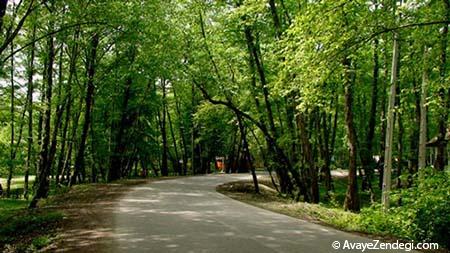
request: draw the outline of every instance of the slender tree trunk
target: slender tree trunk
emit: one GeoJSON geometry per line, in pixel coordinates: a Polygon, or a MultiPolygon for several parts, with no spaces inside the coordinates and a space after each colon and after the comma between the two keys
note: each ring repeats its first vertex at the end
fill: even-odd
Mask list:
{"type": "Polygon", "coordinates": [[[330,151],[332,158],[334,155],[335,146],[336,140],[337,129],[337,125],[339,114],[339,107],[340,109],[339,102],[339,96],[337,93],[335,99],[335,109],[333,123],[333,127],[331,137],[331,144],[330,151]]]}
{"type": "Polygon", "coordinates": [[[3,19],[6,13],[7,6],[8,0],[0,0],[0,33],[4,32],[2,31],[3,27],[3,19]]]}
{"type": "Polygon", "coordinates": [[[67,153],[63,163],[62,174],[65,178],[65,182],[66,181],[68,185],[70,182],[71,166],[72,162],[72,156],[73,150],[75,146],[76,139],[78,128],[80,118],[82,109],[83,102],[83,98],[81,96],[80,99],[78,109],[76,113],[74,111],[74,115],[72,121],[72,128],[70,138],[68,142],[67,153]]]}
{"type": "Polygon", "coordinates": [[[423,66],[422,83],[421,87],[420,110],[420,120],[419,141],[418,164],[418,169],[424,169],[426,166],[426,153],[427,131],[427,109],[426,105],[428,80],[428,65],[429,49],[425,46],[424,50],[423,59],[423,66]]]}
{"type": "Polygon", "coordinates": [[[374,55],[373,62],[374,60],[373,74],[371,96],[372,100],[371,101],[370,113],[369,120],[368,131],[366,136],[365,149],[362,156],[362,160],[365,173],[365,176],[363,184],[363,190],[368,189],[371,195],[371,200],[374,201],[374,194],[372,186],[372,180],[374,172],[374,162],[372,157],[373,153],[373,141],[375,134],[376,118],[377,114],[378,96],[379,65],[378,48],[379,43],[378,39],[374,39],[374,55]]]}
{"type": "MultiPolygon", "coordinates": [[[[250,27],[246,26],[245,25],[244,30],[245,36],[249,53],[249,56],[253,58],[256,68],[261,84],[261,88],[263,92],[264,101],[266,109],[268,125],[272,141],[274,142],[278,139],[278,135],[275,126],[273,113],[271,104],[269,98],[269,91],[267,87],[267,83],[264,69],[256,46],[254,40],[250,27]]],[[[279,165],[277,171],[280,180],[280,184],[281,192],[288,193],[292,191],[292,183],[288,173],[286,169],[290,171],[300,186],[300,181],[299,177],[298,172],[293,169],[287,157],[285,157],[284,153],[279,147],[277,143],[273,143],[276,145],[268,144],[274,152],[273,154],[280,164],[279,165]]]]}
{"type": "Polygon", "coordinates": [[[64,168],[64,158],[66,154],[65,152],[66,146],[70,146],[70,142],[66,140],[69,124],[70,126],[70,118],[72,111],[72,105],[73,101],[72,94],[72,80],[76,70],[76,61],[78,54],[78,46],[77,41],[79,37],[80,29],[76,29],[74,36],[75,43],[71,49],[70,62],[67,84],[66,93],[66,100],[65,117],[63,130],[62,135],[62,141],[58,161],[56,172],[56,184],[59,185],[60,177],[63,172],[64,168]]]}
{"type": "Polygon", "coordinates": [[[415,77],[413,80],[414,98],[415,105],[414,112],[413,120],[414,124],[409,138],[410,142],[410,149],[409,160],[408,173],[407,186],[408,188],[412,187],[414,174],[417,172],[418,168],[419,144],[419,138],[417,138],[420,134],[420,114],[421,106],[420,102],[421,98],[421,94],[420,87],[418,87],[418,82],[415,77]]]}
{"type": "Polygon", "coordinates": [[[264,98],[264,101],[267,113],[267,117],[271,134],[276,138],[277,136],[272,108],[271,104],[269,100],[269,91],[267,87],[266,75],[261,61],[258,52],[258,50],[254,42],[254,38],[251,31],[250,27],[246,26],[244,29],[248,48],[250,56],[253,58],[256,68],[260,80],[264,98]]]}
{"type": "Polygon", "coordinates": [[[279,39],[281,36],[282,32],[281,25],[277,11],[276,5],[275,4],[275,0],[269,0],[269,5],[271,13],[272,18],[277,36],[279,39]]]}
{"type": "Polygon", "coordinates": [[[161,127],[162,143],[162,163],[161,172],[162,176],[167,176],[169,175],[168,164],[168,145],[167,141],[166,120],[166,81],[162,80],[161,84],[162,92],[162,109],[161,122],[160,129],[161,127]]]}
{"type": "MultiPolygon", "coordinates": [[[[388,61],[388,57],[387,50],[384,50],[383,59],[384,57],[384,62],[383,87],[381,96],[382,100],[381,105],[381,113],[380,117],[381,121],[380,140],[380,152],[381,152],[379,161],[377,165],[379,172],[379,189],[382,189],[384,173],[384,153],[386,145],[386,123],[387,119],[386,114],[387,114],[386,110],[387,108],[386,106],[387,102],[386,85],[388,82],[389,78],[388,61]]],[[[387,48],[387,35],[383,39],[385,42],[387,48]]]]}
{"type": "Polygon", "coordinates": [[[56,117],[54,121],[54,124],[52,136],[51,143],[49,151],[49,168],[52,172],[53,165],[53,162],[56,155],[57,144],[57,140],[58,132],[61,127],[62,123],[62,117],[64,112],[65,102],[66,104],[65,98],[62,98],[63,73],[63,45],[61,45],[60,53],[59,66],[59,71],[58,94],[58,99],[56,111],[56,117]]]}
{"type": "MultiPolygon", "coordinates": [[[[14,72],[14,57],[11,57],[11,61],[10,80],[11,81],[10,112],[11,122],[10,120],[11,127],[10,125],[11,130],[10,147],[10,155],[9,168],[7,180],[6,195],[7,198],[11,197],[10,196],[11,185],[12,177],[14,171],[14,167],[15,163],[14,155],[15,131],[14,133],[15,127],[15,93],[14,72]]],[[[12,41],[10,45],[12,53],[14,50],[13,42],[12,41]]]]}
{"type": "Polygon", "coordinates": [[[191,169],[193,175],[197,174],[196,173],[196,165],[197,167],[196,158],[196,145],[195,141],[196,137],[196,131],[194,123],[194,113],[196,101],[195,98],[195,87],[194,83],[192,83],[191,92],[191,103],[192,109],[190,117],[191,121],[191,169]]]}
{"type": "Polygon", "coordinates": [[[323,115],[319,121],[319,126],[321,147],[321,151],[322,157],[324,161],[324,164],[321,171],[324,177],[325,185],[327,192],[327,194],[332,191],[332,180],[330,167],[331,163],[331,158],[329,141],[330,129],[328,126],[327,117],[326,113],[325,112],[321,114],[323,115]]]}
{"type": "Polygon", "coordinates": [[[179,123],[180,126],[179,129],[181,140],[181,146],[183,154],[183,165],[182,163],[183,171],[183,175],[186,175],[187,173],[187,165],[188,157],[187,146],[186,142],[184,129],[183,125],[182,116],[178,99],[175,88],[173,88],[173,91],[176,108],[177,116],[180,122],[179,123]]]}
{"type": "Polygon", "coordinates": [[[397,175],[396,188],[398,189],[402,187],[401,178],[403,167],[403,152],[404,146],[403,142],[404,130],[403,122],[401,113],[397,113],[398,133],[398,141],[397,145],[398,149],[398,154],[397,159],[398,157],[397,171],[397,175]]]}
{"type": "Polygon", "coordinates": [[[255,133],[254,129],[251,129],[251,131],[252,135],[256,142],[259,148],[262,158],[263,162],[264,160],[264,165],[266,168],[268,172],[271,179],[272,184],[277,192],[280,193],[279,187],[274,178],[270,166],[267,165],[267,160],[263,147],[255,133]]]}
{"type": "Polygon", "coordinates": [[[176,166],[175,170],[176,170],[178,175],[180,175],[182,174],[182,170],[180,166],[179,158],[179,154],[176,140],[174,132],[171,117],[166,103],[166,111],[169,123],[169,128],[171,133],[171,137],[173,142],[175,154],[175,159],[176,161],[175,166],[176,166]]]}
{"type": "Polygon", "coordinates": [[[126,149],[126,145],[124,142],[125,129],[129,127],[132,121],[131,116],[127,112],[130,99],[131,99],[132,79],[130,75],[126,81],[122,106],[121,110],[122,114],[118,131],[115,137],[115,145],[114,150],[110,158],[110,169],[108,175],[108,180],[109,182],[120,179],[122,175],[122,172],[124,168],[124,161],[123,157],[125,153],[126,149]]]}
{"type": "MultiPolygon", "coordinates": [[[[46,81],[45,98],[46,98],[45,109],[43,115],[43,135],[39,161],[39,173],[36,180],[37,184],[35,195],[30,203],[29,208],[35,208],[39,199],[47,197],[49,189],[49,167],[48,163],[51,132],[51,107],[52,99],[53,77],[53,66],[55,54],[54,47],[54,40],[53,36],[49,36],[47,40],[47,48],[48,52],[47,59],[47,65],[45,66],[46,72],[45,70],[44,80],[46,81]]],[[[53,23],[49,26],[52,27],[53,23]]]]}
{"type": "Polygon", "coordinates": [[[84,158],[87,140],[90,126],[92,119],[91,113],[92,115],[93,100],[95,89],[94,79],[96,68],[97,49],[99,42],[99,36],[96,32],[92,37],[90,48],[90,52],[88,61],[87,66],[87,87],[85,101],[85,108],[84,121],[79,145],[77,153],[75,160],[74,169],[74,173],[71,178],[70,185],[75,184],[77,178],[82,171],[84,171],[84,158]]]}
{"type": "Polygon", "coordinates": [[[389,197],[391,186],[392,157],[393,134],[394,128],[394,112],[396,93],[396,89],[398,77],[399,48],[397,34],[394,34],[394,45],[392,61],[391,80],[391,85],[390,89],[388,109],[387,116],[386,139],[385,144],[384,167],[383,179],[382,192],[382,201],[383,209],[386,210],[389,208],[389,197]]]}
{"type": "MultiPolygon", "coordinates": [[[[38,120],[37,139],[37,145],[40,149],[42,145],[42,141],[43,121],[44,117],[42,109],[41,108],[37,111],[39,112],[38,120]]],[[[46,84],[42,83],[40,89],[41,98],[40,99],[41,104],[45,104],[45,85],[46,84]]],[[[35,164],[34,164],[37,176],[39,173],[39,160],[37,159],[35,159],[35,164]]],[[[45,76],[45,67],[44,70],[44,75],[42,76],[45,76]]],[[[35,181],[34,185],[36,185],[37,181],[35,181]]],[[[45,63],[44,66],[46,65],[45,63]]]]}
{"type": "MultiPolygon", "coordinates": [[[[35,41],[30,47],[30,53],[28,61],[27,78],[27,96],[28,104],[27,102],[28,122],[27,159],[26,162],[24,182],[24,198],[28,200],[29,186],[29,175],[32,164],[33,150],[33,93],[34,85],[33,81],[34,69],[35,47],[35,41]]],[[[31,38],[33,42],[35,39],[36,33],[36,26],[33,26],[32,36],[31,38]]]]}
{"type": "MultiPolygon", "coordinates": [[[[303,158],[307,163],[308,168],[306,170],[302,170],[307,174],[303,178],[303,179],[307,192],[305,196],[305,202],[319,203],[319,197],[318,178],[317,171],[313,154],[313,149],[310,140],[306,125],[306,121],[302,112],[297,114],[297,124],[299,132],[299,136],[301,141],[303,158]]],[[[300,191],[304,191],[304,189],[300,191]]]]}
{"type": "Polygon", "coordinates": [[[257,176],[256,175],[255,169],[249,149],[247,139],[245,128],[242,121],[242,117],[240,115],[236,115],[238,122],[239,129],[241,134],[242,143],[243,153],[245,160],[249,167],[252,174],[252,177],[255,189],[255,193],[259,194],[260,193],[257,176]]]}
{"type": "Polygon", "coordinates": [[[345,118],[347,134],[347,140],[349,148],[349,157],[348,180],[348,185],[344,205],[344,209],[354,212],[359,212],[360,208],[359,195],[358,191],[357,176],[357,139],[356,132],[354,124],[353,115],[353,94],[354,80],[352,71],[351,66],[351,60],[346,56],[343,62],[345,73],[344,85],[345,95],[345,118]]]}

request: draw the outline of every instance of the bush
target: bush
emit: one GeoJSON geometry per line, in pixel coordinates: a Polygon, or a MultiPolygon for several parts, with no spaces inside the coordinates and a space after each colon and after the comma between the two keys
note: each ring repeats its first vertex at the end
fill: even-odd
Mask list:
{"type": "Polygon", "coordinates": [[[450,224],[450,185],[448,172],[436,172],[432,170],[425,170],[419,174],[417,180],[417,187],[406,190],[403,194],[408,201],[407,205],[410,208],[414,208],[413,222],[413,226],[411,226],[411,232],[414,238],[421,241],[437,242],[446,247],[450,248],[450,224]]]}
{"type": "Polygon", "coordinates": [[[450,216],[450,189],[449,176],[448,172],[437,172],[432,169],[425,169],[418,173],[415,178],[416,183],[413,187],[396,192],[394,192],[392,200],[401,200],[401,205],[391,207],[387,213],[383,212],[380,205],[375,205],[369,208],[363,209],[359,218],[360,226],[366,228],[367,232],[381,234],[388,234],[407,239],[424,242],[436,242],[445,247],[450,248],[450,216]]]}

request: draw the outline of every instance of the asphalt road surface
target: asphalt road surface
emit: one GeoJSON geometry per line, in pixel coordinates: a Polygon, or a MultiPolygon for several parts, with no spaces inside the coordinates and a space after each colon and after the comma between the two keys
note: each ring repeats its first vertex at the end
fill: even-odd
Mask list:
{"type": "MultiPolygon", "coordinates": [[[[197,176],[177,179],[153,182],[149,184],[137,186],[120,200],[114,214],[115,240],[114,252],[212,252],[217,253],[228,252],[232,253],[237,252],[261,253],[272,252],[304,252],[308,253],[333,252],[363,252],[360,249],[342,249],[346,242],[353,243],[374,242],[370,239],[340,231],[251,206],[231,199],[215,191],[215,187],[223,183],[243,179],[250,179],[249,175],[222,175],[197,176]],[[333,249],[332,244],[335,240],[339,242],[339,250],[333,249]]],[[[364,252],[405,252],[405,250],[388,251],[384,250],[365,250],[364,252]]]]}

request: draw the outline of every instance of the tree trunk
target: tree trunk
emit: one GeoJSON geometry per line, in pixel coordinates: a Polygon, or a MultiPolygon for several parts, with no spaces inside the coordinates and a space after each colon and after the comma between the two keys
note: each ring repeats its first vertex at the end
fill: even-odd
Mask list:
{"type": "Polygon", "coordinates": [[[243,124],[241,116],[236,114],[237,119],[238,121],[238,125],[240,130],[243,148],[243,154],[245,158],[245,160],[249,167],[252,174],[253,184],[254,182],[255,193],[258,194],[260,193],[259,186],[256,174],[255,169],[249,149],[247,139],[245,128],[243,124]]]}
{"type": "Polygon", "coordinates": [[[185,134],[183,125],[182,116],[180,109],[178,98],[176,92],[175,88],[174,86],[173,91],[176,108],[177,116],[180,122],[179,123],[179,129],[181,140],[181,146],[183,154],[183,163],[182,165],[183,169],[183,173],[181,174],[186,175],[187,173],[187,165],[188,157],[187,146],[185,138],[185,134]]]}
{"type": "Polygon", "coordinates": [[[89,58],[87,64],[87,87],[85,101],[85,108],[84,121],[80,141],[77,153],[75,160],[74,168],[74,172],[70,180],[70,185],[75,184],[78,176],[84,169],[84,158],[86,146],[86,142],[88,137],[90,125],[92,120],[92,115],[93,99],[95,90],[94,77],[96,69],[97,48],[99,43],[99,36],[96,32],[92,37],[91,41],[89,58]]]}
{"type": "Polygon", "coordinates": [[[253,58],[256,68],[261,84],[262,92],[263,90],[264,101],[267,113],[267,118],[269,125],[270,130],[272,135],[276,138],[277,134],[275,126],[273,113],[271,104],[269,100],[269,91],[267,87],[267,83],[264,69],[258,53],[250,27],[246,26],[244,29],[248,48],[250,56],[253,58]]]}
{"type": "MultiPolygon", "coordinates": [[[[49,166],[48,162],[49,154],[49,148],[51,133],[50,129],[51,121],[51,107],[52,99],[53,77],[53,66],[55,54],[54,47],[54,40],[53,36],[49,36],[47,40],[47,48],[48,52],[45,69],[46,69],[44,79],[46,81],[45,98],[46,98],[45,109],[43,115],[43,135],[41,149],[39,157],[39,173],[37,177],[36,184],[36,191],[34,196],[29,206],[31,208],[35,208],[39,199],[47,197],[49,189],[49,166]]],[[[52,27],[52,24],[49,26],[52,27]]]]}
{"type": "MultiPolygon", "coordinates": [[[[249,57],[253,58],[256,68],[261,84],[261,88],[263,92],[264,101],[266,109],[268,125],[272,141],[274,142],[278,139],[278,135],[275,126],[272,108],[269,98],[269,91],[267,87],[267,83],[264,69],[258,53],[250,27],[244,26],[244,31],[248,49],[249,57]]],[[[270,144],[268,142],[268,146],[274,151],[273,154],[275,158],[279,163],[278,169],[276,170],[280,180],[280,188],[282,193],[287,193],[292,191],[292,185],[291,180],[286,169],[292,172],[293,176],[297,177],[298,173],[292,167],[288,159],[283,152],[276,143],[270,144]]],[[[298,182],[298,186],[302,183],[298,182]]],[[[298,176],[297,180],[300,180],[298,176]]]]}
{"type": "Polygon", "coordinates": [[[57,144],[57,140],[58,132],[61,127],[62,123],[62,118],[66,101],[65,100],[62,96],[63,74],[63,63],[62,65],[63,58],[62,60],[63,54],[63,43],[60,50],[59,69],[58,95],[58,99],[56,111],[56,117],[54,121],[54,124],[52,136],[51,143],[49,151],[49,170],[54,171],[52,170],[53,166],[53,162],[56,155],[57,144]]]}
{"type": "Polygon", "coordinates": [[[397,113],[398,133],[398,141],[397,145],[398,149],[398,154],[397,159],[398,157],[397,172],[397,177],[396,188],[399,189],[402,187],[401,178],[403,166],[403,151],[404,143],[403,145],[404,128],[403,123],[402,116],[400,112],[397,113]]]}
{"type": "Polygon", "coordinates": [[[415,106],[414,111],[413,122],[414,122],[411,133],[409,138],[410,142],[410,152],[408,160],[409,160],[407,186],[408,188],[412,187],[414,174],[418,171],[418,167],[419,145],[419,138],[417,138],[420,134],[420,116],[421,106],[420,102],[421,98],[421,94],[420,87],[418,87],[418,82],[415,77],[413,80],[414,98],[415,106]]]}
{"type": "Polygon", "coordinates": [[[162,93],[162,109],[161,122],[160,126],[162,138],[162,161],[161,172],[162,176],[167,176],[169,175],[168,164],[168,146],[167,141],[166,120],[166,81],[162,79],[161,83],[162,93]]]}
{"type": "MultiPolygon", "coordinates": [[[[33,81],[34,69],[35,47],[35,41],[30,47],[30,53],[28,61],[27,78],[27,99],[28,101],[27,105],[28,119],[28,126],[27,157],[25,170],[24,183],[24,198],[28,200],[29,184],[29,177],[30,169],[32,165],[33,149],[33,90],[34,86],[33,81]]],[[[31,38],[33,42],[35,39],[36,33],[36,26],[33,26],[32,36],[31,38]]]]}
{"type": "Polygon", "coordinates": [[[110,169],[108,175],[108,180],[109,182],[120,179],[122,175],[123,164],[123,160],[122,156],[124,155],[125,151],[125,144],[123,139],[125,134],[125,130],[130,123],[130,117],[127,112],[129,102],[131,95],[131,90],[132,80],[130,75],[126,81],[123,101],[121,110],[122,114],[118,131],[115,137],[115,146],[112,154],[110,160],[110,169]]]}
{"type": "Polygon", "coordinates": [[[7,6],[8,0],[0,0],[0,33],[4,32],[2,31],[3,25],[3,19],[6,13],[7,6]]]}
{"type": "Polygon", "coordinates": [[[427,99],[428,73],[428,65],[429,49],[425,46],[424,50],[423,59],[423,66],[422,83],[421,87],[420,110],[420,120],[419,141],[418,164],[418,169],[424,169],[426,166],[426,153],[427,131],[427,110],[426,103],[427,105],[426,97],[427,99]]]}
{"type": "Polygon", "coordinates": [[[303,157],[307,164],[307,168],[304,172],[303,181],[305,187],[307,191],[305,198],[305,202],[319,203],[319,195],[318,180],[317,169],[315,165],[315,162],[313,154],[313,149],[310,140],[306,125],[306,121],[302,112],[297,113],[297,124],[299,132],[299,136],[301,141],[302,147],[302,151],[303,157]]]}
{"type": "Polygon", "coordinates": [[[277,38],[280,38],[282,33],[281,29],[281,25],[277,11],[276,5],[275,4],[275,0],[269,0],[269,5],[271,13],[272,19],[274,23],[275,31],[276,29],[277,38]]]}
{"type": "Polygon", "coordinates": [[[347,134],[347,139],[349,150],[349,157],[348,180],[348,185],[344,205],[344,209],[354,212],[359,212],[360,208],[359,195],[358,191],[357,176],[357,139],[356,132],[354,124],[353,115],[353,93],[354,79],[351,67],[351,60],[346,56],[343,62],[345,74],[344,84],[345,98],[345,119],[347,134]]]}
{"type": "Polygon", "coordinates": [[[319,119],[320,143],[321,155],[324,162],[321,172],[322,173],[324,177],[325,185],[327,192],[327,194],[332,191],[332,180],[330,167],[331,163],[331,157],[329,141],[330,129],[332,127],[328,127],[327,116],[328,115],[324,112],[323,111],[321,119],[319,119]]]}
{"type": "Polygon", "coordinates": [[[70,182],[71,167],[73,150],[75,146],[77,132],[82,109],[83,102],[83,98],[81,96],[80,99],[78,109],[76,114],[75,112],[72,121],[72,125],[71,136],[68,142],[67,153],[64,160],[62,171],[62,175],[64,175],[66,183],[69,184],[70,182]]]}
{"type": "Polygon", "coordinates": [[[382,205],[384,210],[387,210],[389,207],[389,197],[391,186],[392,157],[393,134],[394,128],[394,112],[396,93],[396,89],[398,77],[399,48],[397,34],[394,34],[394,41],[392,62],[391,79],[391,83],[388,108],[387,115],[386,138],[385,144],[384,167],[383,179],[382,192],[382,205]]]}
{"type": "Polygon", "coordinates": [[[72,80],[75,73],[76,67],[76,62],[78,54],[78,46],[77,42],[79,37],[80,29],[76,29],[74,36],[74,40],[75,42],[71,49],[70,59],[70,63],[67,83],[66,94],[66,103],[64,125],[61,138],[62,140],[56,171],[56,184],[58,185],[60,180],[60,176],[64,169],[64,158],[66,154],[65,152],[66,146],[70,145],[66,139],[68,131],[68,128],[70,124],[70,118],[72,111],[72,105],[73,101],[72,94],[72,80]]]}
{"type": "MultiPolygon", "coordinates": [[[[14,141],[15,134],[14,130],[15,122],[15,107],[14,109],[15,103],[15,93],[14,72],[14,57],[11,57],[11,61],[10,80],[11,81],[10,112],[11,121],[10,122],[11,126],[10,151],[9,170],[7,179],[6,196],[8,198],[10,197],[11,183],[12,177],[14,170],[15,161],[14,156],[14,147],[15,139],[14,141]]],[[[14,45],[11,41],[10,48],[11,46],[11,52],[15,51],[14,50],[14,45]]]]}
{"type": "Polygon", "coordinates": [[[371,200],[374,201],[374,195],[372,185],[372,180],[374,172],[374,162],[372,157],[373,155],[373,141],[375,134],[376,118],[377,114],[378,96],[379,65],[378,48],[379,43],[378,39],[374,39],[374,55],[373,62],[374,60],[373,74],[371,96],[372,97],[370,111],[368,130],[366,137],[365,148],[362,155],[362,160],[365,173],[365,176],[363,184],[363,190],[369,190],[371,195],[371,200]]]}
{"type": "Polygon", "coordinates": [[[170,113],[166,104],[166,111],[169,123],[169,128],[171,133],[171,137],[173,142],[175,154],[175,161],[176,159],[175,166],[174,170],[175,169],[178,175],[180,175],[182,174],[182,170],[180,166],[179,156],[177,144],[174,132],[171,118],[170,113]]]}

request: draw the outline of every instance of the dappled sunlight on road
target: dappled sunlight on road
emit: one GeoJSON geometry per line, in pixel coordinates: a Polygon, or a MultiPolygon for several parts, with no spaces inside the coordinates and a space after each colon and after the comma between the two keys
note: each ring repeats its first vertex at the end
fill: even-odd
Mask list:
{"type": "Polygon", "coordinates": [[[150,188],[148,185],[138,186],[124,197],[115,210],[114,220],[115,228],[114,237],[117,243],[116,252],[299,252],[299,249],[318,249],[313,252],[331,252],[331,244],[335,239],[336,235],[345,236],[349,239],[359,237],[331,229],[254,207],[231,199],[215,191],[215,186],[222,183],[244,179],[249,179],[250,175],[215,175],[177,179],[152,183],[150,188]]]}

